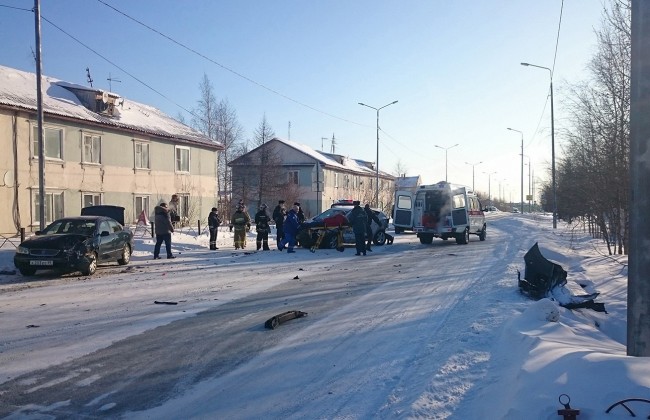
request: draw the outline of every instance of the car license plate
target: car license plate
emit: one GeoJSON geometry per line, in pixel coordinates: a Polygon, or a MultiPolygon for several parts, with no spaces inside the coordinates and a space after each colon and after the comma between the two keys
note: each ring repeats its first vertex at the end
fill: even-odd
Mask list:
{"type": "Polygon", "coordinates": [[[51,260],[31,260],[30,263],[30,265],[35,266],[53,266],[53,261],[51,260]]]}

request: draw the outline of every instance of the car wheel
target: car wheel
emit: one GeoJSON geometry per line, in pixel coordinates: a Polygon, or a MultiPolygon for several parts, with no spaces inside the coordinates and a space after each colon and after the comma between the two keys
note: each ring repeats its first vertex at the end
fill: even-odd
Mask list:
{"type": "Polygon", "coordinates": [[[486,227],[485,225],[481,231],[478,236],[479,236],[480,241],[485,241],[487,232],[486,231],[486,227]]]}
{"type": "Polygon", "coordinates": [[[384,230],[380,230],[374,235],[373,242],[376,245],[381,246],[385,244],[386,242],[386,235],[384,230]]]}
{"type": "Polygon", "coordinates": [[[22,276],[32,276],[35,274],[36,270],[36,269],[29,267],[20,267],[19,270],[22,276]]]}
{"type": "Polygon", "coordinates": [[[85,267],[81,269],[81,273],[85,276],[89,276],[93,275],[96,271],[97,267],[97,257],[96,253],[93,253],[86,257],[88,261],[85,267]]]}
{"type": "Polygon", "coordinates": [[[336,249],[338,246],[338,238],[336,234],[331,234],[333,235],[329,235],[326,239],[327,239],[326,244],[328,249],[336,249]]]}
{"type": "Polygon", "coordinates": [[[125,265],[129,263],[130,262],[131,250],[129,245],[125,245],[122,251],[121,258],[117,260],[118,264],[121,265],[125,265]]]}
{"type": "Polygon", "coordinates": [[[298,233],[297,240],[303,248],[310,248],[314,245],[314,241],[307,231],[303,231],[303,232],[298,233]]]}
{"type": "Polygon", "coordinates": [[[422,235],[419,237],[421,244],[432,244],[433,240],[433,235],[422,235]]]}
{"type": "Polygon", "coordinates": [[[468,244],[469,240],[469,231],[470,230],[466,229],[464,231],[456,235],[456,243],[459,244],[468,244]]]}

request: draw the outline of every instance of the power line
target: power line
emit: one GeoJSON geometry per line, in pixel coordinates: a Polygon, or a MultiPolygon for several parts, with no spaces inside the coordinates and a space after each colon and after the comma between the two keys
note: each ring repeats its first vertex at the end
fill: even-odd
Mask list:
{"type": "Polygon", "coordinates": [[[109,4],[102,0],[96,0],[100,3],[106,6],[125,17],[157,34],[177,45],[210,62],[235,75],[255,85],[292,102],[299,105],[314,111],[342,121],[361,126],[365,126],[365,125],[334,115],[299,101],[248,77],[214,60],[193,48],[186,45],[133,17],[109,4]]]}
{"type": "Polygon", "coordinates": [[[3,7],[18,10],[31,12],[35,11],[33,9],[29,9],[12,6],[0,4],[0,7],[3,7]]]}

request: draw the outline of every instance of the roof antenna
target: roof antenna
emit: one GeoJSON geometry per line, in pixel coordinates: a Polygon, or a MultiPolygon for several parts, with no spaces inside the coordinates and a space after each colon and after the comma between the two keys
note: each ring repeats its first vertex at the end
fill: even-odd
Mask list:
{"type": "Polygon", "coordinates": [[[335,154],[335,148],[336,142],[335,137],[333,132],[331,146],[331,153],[334,154],[335,154]]]}
{"type": "Polygon", "coordinates": [[[121,80],[114,78],[111,77],[111,73],[109,71],[109,77],[107,79],[109,82],[109,91],[113,92],[112,91],[112,82],[121,82],[121,80]]]}
{"type": "Polygon", "coordinates": [[[87,81],[90,85],[90,87],[93,87],[92,82],[93,84],[93,80],[91,76],[89,68],[87,66],[86,70],[87,74],[87,81]]]}

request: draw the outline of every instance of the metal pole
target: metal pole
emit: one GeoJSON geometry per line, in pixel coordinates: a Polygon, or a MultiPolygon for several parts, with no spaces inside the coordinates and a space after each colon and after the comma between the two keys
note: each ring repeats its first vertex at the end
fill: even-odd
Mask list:
{"type": "Polygon", "coordinates": [[[524,172],[523,171],[524,163],[523,152],[524,154],[523,141],[523,134],[522,132],[521,139],[521,190],[521,212],[523,215],[524,211],[524,205],[523,182],[524,178],[523,176],[524,172]]]}
{"type": "Polygon", "coordinates": [[[378,209],[379,205],[379,109],[376,109],[376,166],[376,183],[375,187],[376,191],[375,196],[375,204],[378,209]]]}
{"type": "Polygon", "coordinates": [[[375,203],[378,208],[379,206],[379,167],[378,163],[379,155],[379,111],[384,108],[388,106],[392,105],[398,102],[397,100],[378,108],[377,107],[373,107],[364,103],[359,102],[358,104],[376,110],[376,140],[377,144],[376,151],[376,169],[375,167],[376,175],[375,198],[375,203]]]}
{"type": "Polygon", "coordinates": [[[42,71],[41,48],[41,30],[40,7],[40,0],[35,0],[34,4],[35,26],[36,71],[37,97],[37,113],[38,135],[38,149],[39,171],[39,222],[40,230],[45,229],[45,171],[44,142],[44,117],[42,91],[42,71]]]}
{"type": "Polygon", "coordinates": [[[553,229],[557,229],[557,197],[556,180],[555,157],[554,124],[554,111],[553,88],[552,73],[550,69],[549,70],[551,79],[550,84],[551,111],[552,149],[552,179],[553,201],[553,229]]]}
{"type": "Polygon", "coordinates": [[[650,225],[647,220],[650,209],[650,197],[647,193],[650,189],[650,164],[647,159],[650,148],[650,56],[646,53],[650,48],[650,3],[642,0],[632,0],[631,23],[631,91],[630,124],[630,190],[629,207],[630,211],[629,232],[629,258],[627,304],[627,356],[646,357],[650,356],[650,283],[647,278],[650,271],[650,254],[647,250],[647,239],[650,235],[650,225]]]}

